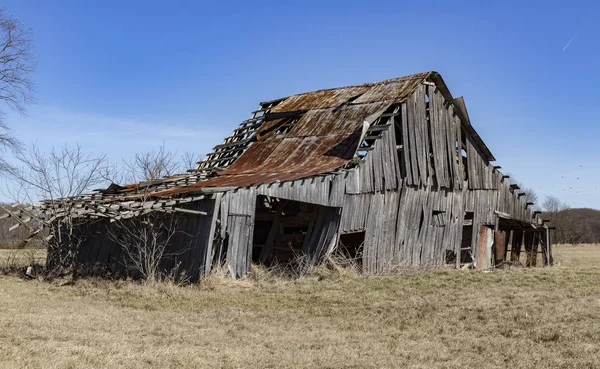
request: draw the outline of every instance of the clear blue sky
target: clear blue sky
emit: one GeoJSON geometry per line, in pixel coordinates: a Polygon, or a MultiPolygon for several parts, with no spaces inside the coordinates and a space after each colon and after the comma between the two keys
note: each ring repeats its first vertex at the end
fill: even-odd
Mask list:
{"type": "Polygon", "coordinates": [[[472,2],[330,1],[210,1],[46,1],[4,0],[6,11],[34,30],[38,67],[34,77],[37,87],[37,101],[25,118],[11,113],[8,122],[23,142],[36,141],[45,150],[68,143],[78,142],[88,151],[108,154],[113,161],[166,143],[167,149],[205,154],[256,108],[259,102],[305,91],[373,81],[430,70],[440,71],[454,96],[464,96],[473,123],[503,168],[541,196],[553,194],[572,206],[600,208],[600,125],[600,74],[596,72],[600,61],[600,5],[594,1],[527,2],[523,1],[472,2]]]}

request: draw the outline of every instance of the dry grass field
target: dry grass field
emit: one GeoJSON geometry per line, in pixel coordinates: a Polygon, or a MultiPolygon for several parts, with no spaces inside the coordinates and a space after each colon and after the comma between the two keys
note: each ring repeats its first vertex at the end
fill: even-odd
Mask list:
{"type": "MultiPolygon", "coordinates": [[[[425,368],[487,368],[498,367],[531,368],[600,368],[600,246],[559,246],[555,248],[556,268],[514,269],[486,273],[475,271],[443,271],[419,275],[362,277],[338,271],[322,271],[319,275],[294,281],[255,278],[243,281],[232,281],[218,276],[212,277],[199,286],[178,287],[166,284],[147,286],[121,281],[112,282],[91,280],[42,282],[24,280],[14,276],[0,276],[0,368],[177,368],[181,367],[240,368],[378,368],[404,367],[425,368]]],[[[0,263],[7,251],[1,250],[0,263]]]]}

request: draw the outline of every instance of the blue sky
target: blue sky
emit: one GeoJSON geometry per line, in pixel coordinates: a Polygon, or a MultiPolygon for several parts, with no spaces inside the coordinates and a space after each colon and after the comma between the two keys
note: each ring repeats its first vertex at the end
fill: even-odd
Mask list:
{"type": "Polygon", "coordinates": [[[37,103],[30,107],[28,117],[10,114],[8,122],[17,137],[26,143],[36,142],[44,149],[79,142],[86,151],[108,154],[112,161],[165,144],[169,150],[205,154],[264,101],[305,91],[378,80],[431,70],[440,72],[454,96],[464,96],[473,124],[505,170],[541,195],[555,195],[572,206],[600,208],[600,166],[599,157],[600,75],[596,71],[600,56],[599,3],[592,1],[531,2],[521,1],[486,2],[316,1],[286,2],[254,1],[18,1],[3,1],[6,11],[33,29],[38,67],[33,77],[37,86],[37,103]]]}

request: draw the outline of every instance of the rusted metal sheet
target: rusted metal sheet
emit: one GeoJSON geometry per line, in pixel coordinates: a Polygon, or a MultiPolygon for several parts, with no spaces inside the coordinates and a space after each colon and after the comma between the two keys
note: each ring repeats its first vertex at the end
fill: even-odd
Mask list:
{"type": "Polygon", "coordinates": [[[418,86],[425,81],[428,75],[427,73],[413,76],[415,78],[402,78],[388,83],[384,83],[373,86],[366,92],[355,100],[354,103],[369,103],[377,101],[400,101],[408,97],[414,90],[418,86]]]}
{"type": "Polygon", "coordinates": [[[352,86],[348,87],[322,90],[290,96],[271,110],[273,112],[307,111],[307,110],[327,108],[334,108],[357,96],[362,94],[369,90],[370,86],[352,86]]]}
{"type": "Polygon", "coordinates": [[[369,83],[361,85],[322,90],[290,96],[272,109],[272,112],[280,112],[303,111],[326,108],[334,108],[352,99],[352,103],[358,104],[389,100],[390,101],[399,101],[411,94],[415,87],[426,80],[429,76],[436,72],[426,72],[387,80],[374,83],[369,83]]]}
{"type": "Polygon", "coordinates": [[[345,165],[353,156],[358,146],[362,131],[363,121],[374,113],[381,112],[390,103],[379,102],[375,103],[345,106],[335,112],[330,109],[316,109],[305,113],[286,135],[273,134],[259,137],[233,164],[213,178],[191,185],[158,192],[152,195],[162,197],[191,193],[207,187],[245,187],[266,183],[290,181],[333,171],[345,165]]]}
{"type": "Polygon", "coordinates": [[[479,238],[477,254],[476,265],[477,269],[484,270],[491,268],[491,251],[493,230],[487,226],[481,225],[479,232],[479,238]]]}

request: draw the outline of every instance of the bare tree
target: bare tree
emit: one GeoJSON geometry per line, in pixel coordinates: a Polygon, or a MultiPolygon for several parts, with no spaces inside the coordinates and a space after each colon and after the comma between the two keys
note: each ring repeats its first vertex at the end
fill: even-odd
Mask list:
{"type": "MultiPolygon", "coordinates": [[[[32,52],[32,33],[30,29],[25,29],[19,21],[5,14],[4,9],[0,9],[0,100],[10,108],[24,115],[28,105],[33,101],[33,84],[29,77],[35,66],[35,62],[32,52]]],[[[19,149],[20,143],[12,135],[5,121],[5,114],[0,110],[0,151],[19,149]]],[[[10,164],[0,155],[0,172],[5,172],[11,169],[10,164]]]]}
{"type": "Polygon", "coordinates": [[[510,177],[511,177],[511,183],[515,184],[520,188],[519,192],[521,193],[525,193],[525,197],[524,198],[525,202],[529,202],[534,203],[534,209],[538,209],[540,208],[538,204],[537,203],[538,199],[538,195],[537,194],[533,188],[525,187],[522,182],[521,182],[517,180],[509,173],[506,174],[510,177]]]}
{"type": "Polygon", "coordinates": [[[524,199],[526,203],[533,203],[533,209],[538,209],[540,208],[538,202],[537,204],[538,199],[538,195],[537,194],[532,188],[524,187],[523,188],[520,184],[516,184],[520,186],[520,192],[525,194],[524,199]]]}
{"type": "Polygon", "coordinates": [[[131,160],[123,160],[125,177],[130,182],[150,181],[175,174],[180,165],[176,157],[175,153],[166,150],[164,144],[159,147],[159,149],[135,154],[131,160]]]}
{"type": "Polygon", "coordinates": [[[19,153],[16,157],[20,166],[11,172],[10,180],[13,186],[9,193],[19,206],[12,209],[5,208],[12,216],[12,218],[31,231],[33,236],[45,236],[41,239],[49,248],[58,247],[50,255],[55,258],[47,261],[49,269],[61,267],[72,267],[77,259],[79,248],[85,237],[84,226],[89,224],[89,220],[78,216],[77,204],[75,200],[106,182],[106,160],[104,156],[96,156],[84,153],[79,145],[72,148],[65,145],[62,149],[54,149],[48,154],[43,153],[33,144],[30,150],[19,153]]]}
{"type": "Polygon", "coordinates": [[[115,166],[111,174],[114,183],[127,183],[148,182],[168,176],[184,173],[189,169],[195,168],[201,159],[201,156],[192,152],[185,152],[179,157],[176,152],[166,150],[165,146],[163,143],[158,149],[137,153],[130,159],[124,159],[121,166],[115,166]]]}
{"type": "Polygon", "coordinates": [[[202,158],[201,156],[196,153],[191,152],[187,151],[188,152],[184,152],[181,156],[181,161],[180,166],[182,170],[181,171],[183,172],[190,169],[196,168],[198,163],[202,158]]]}
{"type": "Polygon", "coordinates": [[[141,203],[140,209],[134,217],[123,219],[114,219],[109,229],[109,238],[120,246],[125,256],[124,264],[135,274],[149,282],[156,281],[178,272],[178,265],[174,265],[172,270],[164,270],[164,261],[186,250],[182,245],[173,245],[174,237],[178,232],[176,218],[173,213],[166,213],[152,207],[153,200],[150,195],[154,189],[150,183],[154,180],[175,174],[190,168],[190,163],[198,160],[193,153],[185,153],[179,160],[175,152],[166,151],[164,144],[156,150],[135,154],[132,160],[125,161],[120,174],[121,178],[125,178],[132,182],[142,181],[138,187],[138,195],[137,202],[141,203]],[[179,252],[174,252],[175,248],[179,252]]]}
{"type": "Polygon", "coordinates": [[[555,196],[547,196],[544,201],[543,206],[545,213],[549,220],[552,226],[556,227],[554,234],[554,241],[557,243],[579,243],[580,235],[577,229],[577,224],[575,224],[574,219],[569,213],[570,207],[555,196]]]}
{"type": "Polygon", "coordinates": [[[569,208],[568,205],[559,200],[557,197],[551,196],[547,196],[544,201],[543,203],[543,207],[546,213],[550,215],[555,215],[560,212],[569,208]]]}
{"type": "Polygon", "coordinates": [[[10,130],[2,120],[2,113],[0,113],[0,174],[3,173],[5,174],[14,168],[4,159],[2,153],[8,151],[18,152],[21,146],[19,141],[10,134],[10,130]]]}
{"type": "Polygon", "coordinates": [[[166,275],[165,271],[161,269],[161,264],[168,255],[168,249],[177,230],[176,223],[176,218],[172,215],[167,215],[155,212],[141,215],[137,217],[118,221],[109,228],[109,237],[121,247],[125,256],[125,264],[134,270],[132,271],[148,282],[153,282],[158,281],[166,275]]]}

